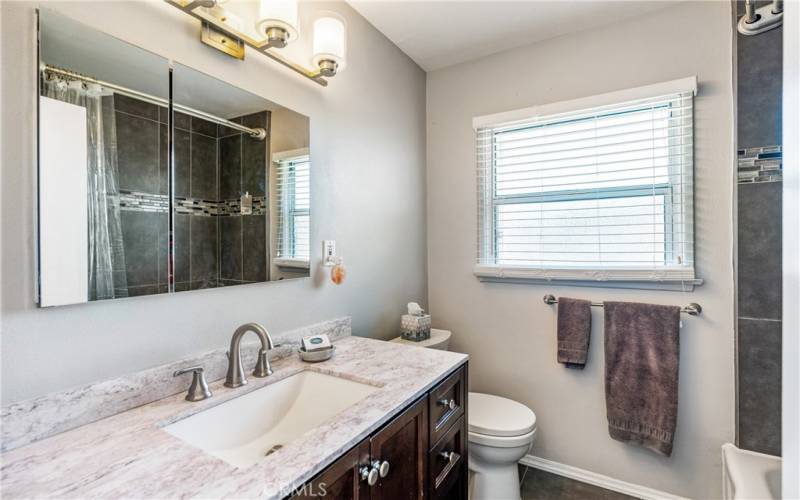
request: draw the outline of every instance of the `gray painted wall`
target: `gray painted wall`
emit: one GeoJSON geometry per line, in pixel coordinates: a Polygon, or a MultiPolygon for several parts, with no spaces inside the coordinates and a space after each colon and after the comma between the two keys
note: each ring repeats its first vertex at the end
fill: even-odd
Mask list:
{"type": "Polygon", "coordinates": [[[405,304],[412,299],[426,303],[425,208],[425,74],[409,58],[344,3],[302,3],[301,16],[307,23],[317,9],[334,9],[345,16],[348,26],[349,66],[324,89],[250,51],[245,62],[236,61],[199,43],[199,23],[162,2],[2,2],[2,372],[2,405],[8,403],[169,362],[226,345],[234,328],[245,321],[257,321],[277,332],[335,317],[352,314],[354,334],[387,338],[394,335],[405,304]],[[36,64],[34,38],[34,6],[47,7],[310,116],[312,159],[313,266],[311,279],[137,298],[40,310],[34,304],[34,220],[36,64]],[[322,239],[334,239],[348,269],[347,282],[337,287],[327,279],[327,270],[316,268],[322,239]]]}
{"type": "MultiPolygon", "coordinates": [[[[781,328],[782,240],[781,235],[782,181],[762,183],[743,183],[738,185],[737,254],[737,284],[738,306],[737,333],[737,439],[739,447],[773,455],[781,455],[781,328]]],[[[782,129],[782,44],[783,28],[752,36],[737,35],[737,149],[780,145],[782,129]]],[[[739,16],[744,12],[743,1],[737,3],[739,16]]]]}
{"type": "Polygon", "coordinates": [[[540,431],[531,453],[541,457],[627,481],[694,498],[719,498],[721,494],[720,445],[734,439],[734,409],[733,178],[732,11],[729,2],[683,2],[633,20],[568,35],[428,74],[428,235],[429,301],[435,327],[453,329],[452,349],[470,353],[470,389],[499,394],[525,403],[535,411],[540,431]],[[695,110],[696,248],[697,270],[706,283],[691,293],[512,284],[480,283],[472,273],[476,246],[476,182],[472,117],[686,77],[696,74],[700,85],[695,110]],[[679,413],[674,455],[667,459],[612,440],[608,435],[604,406],[602,314],[596,310],[588,365],[584,371],[568,370],[556,363],[556,310],[541,301],[545,293],[598,300],[630,300],[669,304],[701,303],[704,309],[702,317],[682,319],[679,413]]]}

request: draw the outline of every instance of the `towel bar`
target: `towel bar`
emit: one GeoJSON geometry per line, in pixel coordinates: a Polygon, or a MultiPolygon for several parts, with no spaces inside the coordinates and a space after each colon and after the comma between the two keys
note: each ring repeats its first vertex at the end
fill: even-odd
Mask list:
{"type": "MultiPolygon", "coordinates": [[[[680,312],[688,314],[692,316],[699,316],[702,312],[702,308],[699,304],[695,303],[691,303],[687,305],[682,307],[680,312]]],[[[551,294],[546,294],[543,299],[544,303],[549,305],[553,305],[559,303],[555,296],[551,294]]],[[[593,302],[590,304],[594,307],[603,307],[603,302],[593,302]]]]}

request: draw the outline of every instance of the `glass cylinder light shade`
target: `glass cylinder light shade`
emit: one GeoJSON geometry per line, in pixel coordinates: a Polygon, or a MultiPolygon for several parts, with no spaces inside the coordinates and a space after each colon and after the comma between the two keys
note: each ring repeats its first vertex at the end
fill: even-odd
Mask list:
{"type": "Polygon", "coordinates": [[[319,66],[321,61],[334,61],[337,65],[337,71],[341,71],[345,67],[346,57],[346,33],[344,21],[334,14],[326,14],[314,20],[313,29],[313,56],[312,61],[315,66],[319,66]]]}
{"type": "Polygon", "coordinates": [[[297,0],[260,0],[259,17],[256,23],[256,28],[259,33],[263,35],[271,28],[278,28],[284,30],[288,33],[288,42],[296,39],[298,35],[298,7],[297,0]]]}

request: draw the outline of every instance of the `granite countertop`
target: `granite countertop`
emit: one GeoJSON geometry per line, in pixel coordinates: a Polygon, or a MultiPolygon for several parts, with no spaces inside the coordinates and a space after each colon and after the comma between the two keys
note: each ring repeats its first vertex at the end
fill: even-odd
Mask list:
{"type": "Polygon", "coordinates": [[[317,364],[302,363],[296,355],[273,362],[274,375],[261,379],[248,377],[248,385],[234,389],[225,388],[220,380],[210,384],[214,397],[195,403],[185,401],[183,392],[1,454],[2,493],[5,498],[36,497],[82,498],[95,497],[198,497],[282,498],[314,476],[346,451],[377,429],[468,359],[464,354],[420,348],[358,337],[346,337],[335,342],[337,353],[331,360],[317,364]],[[325,424],[308,432],[251,466],[237,468],[167,433],[162,427],[206,409],[288,377],[304,369],[376,385],[380,389],[335,416],[325,424]]]}

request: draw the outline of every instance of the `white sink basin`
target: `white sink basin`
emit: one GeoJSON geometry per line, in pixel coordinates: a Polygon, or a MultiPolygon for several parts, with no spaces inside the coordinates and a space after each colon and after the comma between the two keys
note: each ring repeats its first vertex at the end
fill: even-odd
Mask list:
{"type": "Polygon", "coordinates": [[[341,378],[308,371],[302,371],[285,379],[256,390],[164,427],[165,431],[237,467],[245,467],[253,464],[268,454],[328,420],[335,415],[376,391],[377,387],[341,378]]]}

